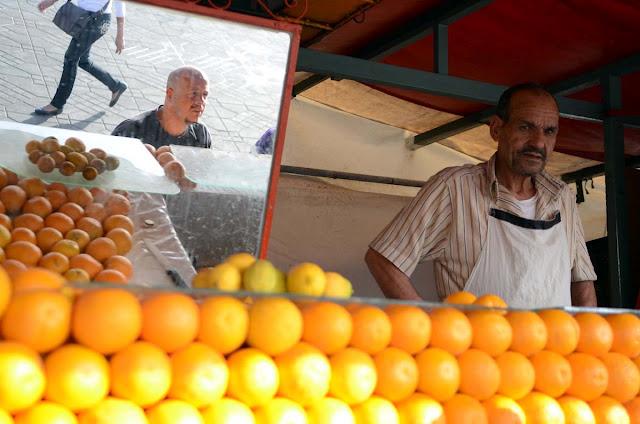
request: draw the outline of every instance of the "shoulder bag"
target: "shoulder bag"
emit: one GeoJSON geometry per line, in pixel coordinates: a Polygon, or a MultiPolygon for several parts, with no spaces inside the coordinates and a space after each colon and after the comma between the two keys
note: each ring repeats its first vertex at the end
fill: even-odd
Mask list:
{"type": "Polygon", "coordinates": [[[66,33],[74,37],[78,35],[82,31],[89,21],[89,19],[97,14],[101,14],[105,12],[111,0],[108,0],[100,11],[96,12],[90,12],[81,8],[74,4],[71,0],[67,0],[57,11],[53,19],[53,23],[66,33]]]}

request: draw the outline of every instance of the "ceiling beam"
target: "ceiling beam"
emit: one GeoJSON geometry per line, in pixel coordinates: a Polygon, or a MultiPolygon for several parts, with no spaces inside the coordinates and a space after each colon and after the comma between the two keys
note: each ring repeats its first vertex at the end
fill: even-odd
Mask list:
{"type": "MultiPolygon", "coordinates": [[[[431,34],[435,25],[451,25],[456,21],[488,5],[492,0],[463,0],[449,2],[428,11],[405,23],[401,27],[382,38],[368,44],[368,46],[354,53],[353,57],[375,61],[385,57],[431,34]]],[[[314,75],[294,85],[293,90],[293,97],[327,79],[326,75],[314,75]]]]}
{"type": "MultiPolygon", "coordinates": [[[[496,104],[501,94],[508,87],[500,85],[402,67],[302,48],[298,54],[298,69],[304,71],[336,78],[343,78],[371,84],[377,84],[394,87],[414,90],[435,95],[488,104],[496,104]]],[[[562,97],[557,98],[561,115],[577,119],[594,120],[601,120],[602,104],[594,103],[562,97]]]]}
{"type": "MultiPolygon", "coordinates": [[[[634,72],[640,70],[640,53],[611,63],[577,76],[552,84],[547,87],[551,93],[558,95],[566,95],[583,90],[591,86],[599,84],[600,78],[604,75],[619,75],[634,72]]],[[[481,125],[489,117],[494,114],[496,108],[488,108],[488,109],[462,117],[456,120],[416,135],[413,144],[414,148],[425,146],[474,128],[481,125]]]]}

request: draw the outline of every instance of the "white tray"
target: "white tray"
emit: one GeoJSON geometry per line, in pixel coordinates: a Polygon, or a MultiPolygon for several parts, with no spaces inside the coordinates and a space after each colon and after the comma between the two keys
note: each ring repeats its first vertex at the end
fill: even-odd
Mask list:
{"type": "Polygon", "coordinates": [[[138,139],[97,134],[87,132],[31,125],[12,122],[0,121],[0,166],[7,168],[21,176],[39,178],[47,182],[60,182],[65,184],[92,187],[97,186],[111,190],[115,189],[129,191],[165,194],[175,194],[180,191],[178,186],[164,175],[164,170],[138,139]],[[41,140],[48,136],[55,136],[62,144],[68,138],[73,136],[82,140],[88,149],[100,148],[106,151],[109,155],[115,156],[120,160],[120,165],[115,171],[107,171],[90,181],[84,179],[80,172],[70,176],[64,176],[57,170],[47,173],[43,173],[33,164],[29,161],[25,148],[26,143],[32,139],[41,140]]]}

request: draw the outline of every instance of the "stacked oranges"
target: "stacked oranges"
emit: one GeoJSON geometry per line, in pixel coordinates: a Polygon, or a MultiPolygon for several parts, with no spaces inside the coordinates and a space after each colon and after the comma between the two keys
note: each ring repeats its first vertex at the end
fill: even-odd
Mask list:
{"type": "Polygon", "coordinates": [[[36,178],[19,179],[15,174],[5,169],[0,169],[0,261],[10,273],[22,272],[29,267],[39,266],[63,275],[68,280],[77,282],[98,281],[126,283],[132,275],[131,263],[125,256],[132,247],[133,222],[127,217],[131,204],[123,194],[109,193],[99,188],[68,187],[60,183],[47,184],[36,178]]]}

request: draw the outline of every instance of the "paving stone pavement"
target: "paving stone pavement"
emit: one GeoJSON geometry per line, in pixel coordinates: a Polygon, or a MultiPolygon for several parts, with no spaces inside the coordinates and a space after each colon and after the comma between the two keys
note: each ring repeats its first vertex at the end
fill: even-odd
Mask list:
{"type": "Polygon", "coordinates": [[[207,18],[127,1],[125,32],[126,48],[120,56],[115,54],[115,17],[108,33],[94,44],[91,52],[93,60],[116,77],[127,82],[129,88],[114,108],[109,108],[110,93],[107,88],[83,70],[79,70],[72,95],[61,114],[54,117],[41,117],[32,115],[34,108],[48,104],[56,90],[62,70],[62,61],[70,38],[55,26],[51,21],[62,0],[43,13],[38,12],[36,0],[0,0],[0,120],[4,120],[104,133],[109,133],[121,121],[162,104],[167,74],[174,68],[187,64],[199,66],[211,80],[209,102],[202,120],[211,131],[215,149],[248,152],[265,130],[276,125],[287,60],[289,36],[264,29],[247,30],[245,25],[207,18]]]}

